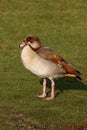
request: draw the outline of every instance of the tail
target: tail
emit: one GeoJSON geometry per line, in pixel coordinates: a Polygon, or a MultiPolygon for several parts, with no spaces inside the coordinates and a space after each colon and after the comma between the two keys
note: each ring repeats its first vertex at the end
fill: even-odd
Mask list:
{"type": "Polygon", "coordinates": [[[65,76],[70,77],[75,77],[79,79],[80,80],[81,80],[80,73],[79,71],[75,69],[69,64],[64,63],[63,65],[62,65],[65,70],[66,70],[67,74],[65,74],[65,76]]]}
{"type": "Polygon", "coordinates": [[[83,80],[82,79],[79,75],[75,77],[79,79],[79,80],[83,80]]]}
{"type": "Polygon", "coordinates": [[[78,78],[79,80],[83,80],[82,79],[80,76],[81,73],[77,70],[76,71],[78,75],[75,77],[78,78]]]}
{"type": "Polygon", "coordinates": [[[80,80],[82,80],[82,79],[79,75],[77,76],[73,74],[66,74],[63,76],[68,77],[74,77],[80,80]]]}

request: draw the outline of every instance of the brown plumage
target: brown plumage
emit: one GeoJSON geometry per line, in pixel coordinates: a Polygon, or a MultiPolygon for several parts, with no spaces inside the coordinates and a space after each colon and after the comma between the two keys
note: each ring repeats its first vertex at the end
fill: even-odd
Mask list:
{"type": "Polygon", "coordinates": [[[54,62],[55,64],[59,64],[60,65],[65,69],[67,73],[66,72],[65,76],[72,77],[76,77],[80,79],[81,79],[79,76],[79,71],[78,71],[70,64],[63,58],[57,53],[56,53],[48,47],[41,47],[36,51],[37,53],[37,54],[46,60],[48,60],[54,62]]]}
{"type": "Polygon", "coordinates": [[[55,83],[53,79],[55,78],[64,77],[75,77],[81,79],[79,75],[79,71],[77,70],[63,58],[57,53],[56,53],[48,47],[43,47],[41,46],[41,42],[39,38],[35,36],[28,36],[22,43],[22,44],[19,46],[24,48],[23,49],[21,54],[21,58],[24,66],[33,73],[40,77],[43,77],[44,78],[43,87],[43,91],[42,95],[38,96],[41,98],[45,98],[46,96],[46,78],[49,78],[51,81],[51,97],[47,98],[46,99],[46,100],[53,99],[55,97],[54,93],[55,83]]]}

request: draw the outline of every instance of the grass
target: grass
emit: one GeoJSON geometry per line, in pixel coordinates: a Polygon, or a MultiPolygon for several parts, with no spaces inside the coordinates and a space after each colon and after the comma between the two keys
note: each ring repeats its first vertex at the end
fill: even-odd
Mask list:
{"type": "MultiPolygon", "coordinates": [[[[84,1],[80,0],[76,1],[76,0],[71,1],[67,0],[66,1],[62,0],[31,0],[20,0],[22,1],[14,0],[1,0],[0,3],[0,129],[7,130],[15,130],[17,129],[22,130],[26,129],[27,130],[31,130],[36,129],[40,130],[45,129],[45,130],[54,129],[58,129],[62,127],[70,127],[74,130],[74,127],[85,127],[87,124],[87,66],[86,68],[87,62],[87,12],[87,1],[85,0],[84,1]],[[56,97],[53,101],[44,101],[39,99],[34,96],[40,94],[42,90],[42,85],[41,87],[42,82],[39,78],[28,71],[24,68],[21,62],[20,55],[21,50],[19,49],[19,45],[24,38],[30,34],[32,34],[37,36],[41,39],[44,46],[49,46],[57,52],[66,59],[79,70],[81,71],[82,81],[79,81],[71,78],[71,79],[66,78],[55,80],[56,84],[56,91],[55,89],[56,97]]],[[[49,88],[49,80],[48,82],[48,86],[47,90],[50,95],[49,88]]]]}

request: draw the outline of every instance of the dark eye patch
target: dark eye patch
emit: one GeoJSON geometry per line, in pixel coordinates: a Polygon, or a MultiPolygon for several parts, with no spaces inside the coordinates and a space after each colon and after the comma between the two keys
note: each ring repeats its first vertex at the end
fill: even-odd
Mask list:
{"type": "Polygon", "coordinates": [[[32,43],[33,43],[33,40],[29,41],[32,43]]]}

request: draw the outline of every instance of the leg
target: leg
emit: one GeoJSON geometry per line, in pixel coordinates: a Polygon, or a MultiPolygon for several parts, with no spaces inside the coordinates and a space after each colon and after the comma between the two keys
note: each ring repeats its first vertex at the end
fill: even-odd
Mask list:
{"type": "Polygon", "coordinates": [[[46,97],[46,79],[44,79],[43,84],[43,91],[42,95],[40,95],[37,97],[44,98],[46,97]]]}
{"type": "Polygon", "coordinates": [[[54,91],[55,87],[55,83],[52,79],[51,81],[51,96],[45,99],[46,100],[54,99],[55,96],[54,91]]]}

